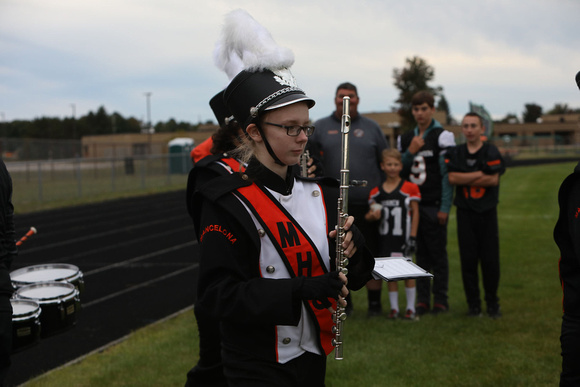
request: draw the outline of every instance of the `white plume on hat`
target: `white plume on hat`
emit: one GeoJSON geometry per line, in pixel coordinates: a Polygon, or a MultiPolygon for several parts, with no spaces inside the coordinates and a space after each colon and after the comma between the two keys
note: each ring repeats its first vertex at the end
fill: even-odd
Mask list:
{"type": "Polygon", "coordinates": [[[278,46],[267,29],[260,25],[246,10],[238,9],[227,14],[220,38],[216,43],[214,51],[214,61],[217,67],[228,75],[230,80],[243,70],[254,71],[260,71],[265,69],[276,70],[291,67],[294,62],[294,54],[290,49],[278,46]]]}

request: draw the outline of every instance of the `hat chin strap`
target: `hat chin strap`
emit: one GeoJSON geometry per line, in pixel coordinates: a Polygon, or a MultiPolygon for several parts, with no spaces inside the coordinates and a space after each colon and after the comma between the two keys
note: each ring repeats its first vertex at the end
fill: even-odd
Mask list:
{"type": "Polygon", "coordinates": [[[276,155],[270,145],[260,125],[256,125],[261,135],[264,142],[266,148],[268,152],[273,159],[275,163],[281,166],[286,166],[276,155]]]}

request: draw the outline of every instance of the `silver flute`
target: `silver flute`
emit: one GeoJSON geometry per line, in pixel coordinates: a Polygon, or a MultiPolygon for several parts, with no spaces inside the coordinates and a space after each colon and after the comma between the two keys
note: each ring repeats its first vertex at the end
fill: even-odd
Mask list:
{"type": "Polygon", "coordinates": [[[300,165],[300,176],[303,177],[308,177],[308,166],[307,164],[310,157],[309,152],[308,150],[303,150],[305,151],[301,154],[299,163],[300,165]]]}
{"type": "MultiPolygon", "coordinates": [[[[344,253],[343,242],[345,235],[344,227],[348,217],[348,192],[350,183],[349,178],[349,159],[348,136],[350,129],[351,119],[349,114],[350,104],[350,97],[343,97],[343,113],[341,123],[342,149],[342,158],[340,174],[340,194],[338,200],[337,235],[336,238],[336,269],[346,275],[348,271],[346,267],[348,264],[348,259],[344,253]]],[[[342,331],[343,323],[347,316],[345,309],[338,303],[333,317],[335,324],[332,331],[335,335],[333,343],[335,347],[335,360],[343,360],[343,352],[342,331]]]]}

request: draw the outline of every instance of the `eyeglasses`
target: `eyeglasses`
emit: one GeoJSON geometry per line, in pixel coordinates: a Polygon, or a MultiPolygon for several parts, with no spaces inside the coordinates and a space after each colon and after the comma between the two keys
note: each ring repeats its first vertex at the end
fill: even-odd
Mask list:
{"type": "Polygon", "coordinates": [[[299,136],[300,132],[303,131],[307,137],[309,137],[314,133],[315,127],[310,125],[292,125],[290,126],[277,124],[268,122],[264,122],[264,124],[270,125],[286,129],[287,135],[290,136],[294,137],[299,136]]]}

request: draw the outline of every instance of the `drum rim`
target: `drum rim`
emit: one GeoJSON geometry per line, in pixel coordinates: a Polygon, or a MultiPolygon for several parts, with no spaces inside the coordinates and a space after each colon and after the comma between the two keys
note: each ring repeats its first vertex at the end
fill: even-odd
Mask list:
{"type": "Polygon", "coordinates": [[[10,272],[10,277],[12,282],[16,284],[32,284],[44,282],[69,281],[79,279],[82,275],[80,269],[76,266],[71,264],[63,263],[52,263],[48,264],[41,264],[23,267],[10,272]],[[47,281],[30,281],[19,279],[13,277],[31,272],[36,272],[45,269],[50,269],[71,269],[73,272],[73,274],[68,276],[62,276],[58,278],[54,278],[47,281]]]}
{"type": "Polygon", "coordinates": [[[15,314],[14,311],[14,305],[13,305],[12,321],[14,322],[21,321],[39,317],[41,313],[41,308],[40,304],[32,299],[22,299],[15,298],[11,299],[11,303],[24,304],[29,304],[34,307],[34,309],[25,313],[15,314]]]}
{"type": "Polygon", "coordinates": [[[20,299],[29,300],[33,300],[40,304],[47,303],[53,303],[49,301],[58,300],[65,302],[77,296],[78,294],[78,289],[72,284],[67,282],[51,281],[46,282],[39,282],[21,287],[15,291],[15,298],[20,299]],[[28,297],[20,293],[33,288],[40,288],[42,287],[65,287],[71,290],[70,292],[64,295],[57,297],[52,297],[48,298],[44,297],[40,298],[34,297],[28,297]]]}

